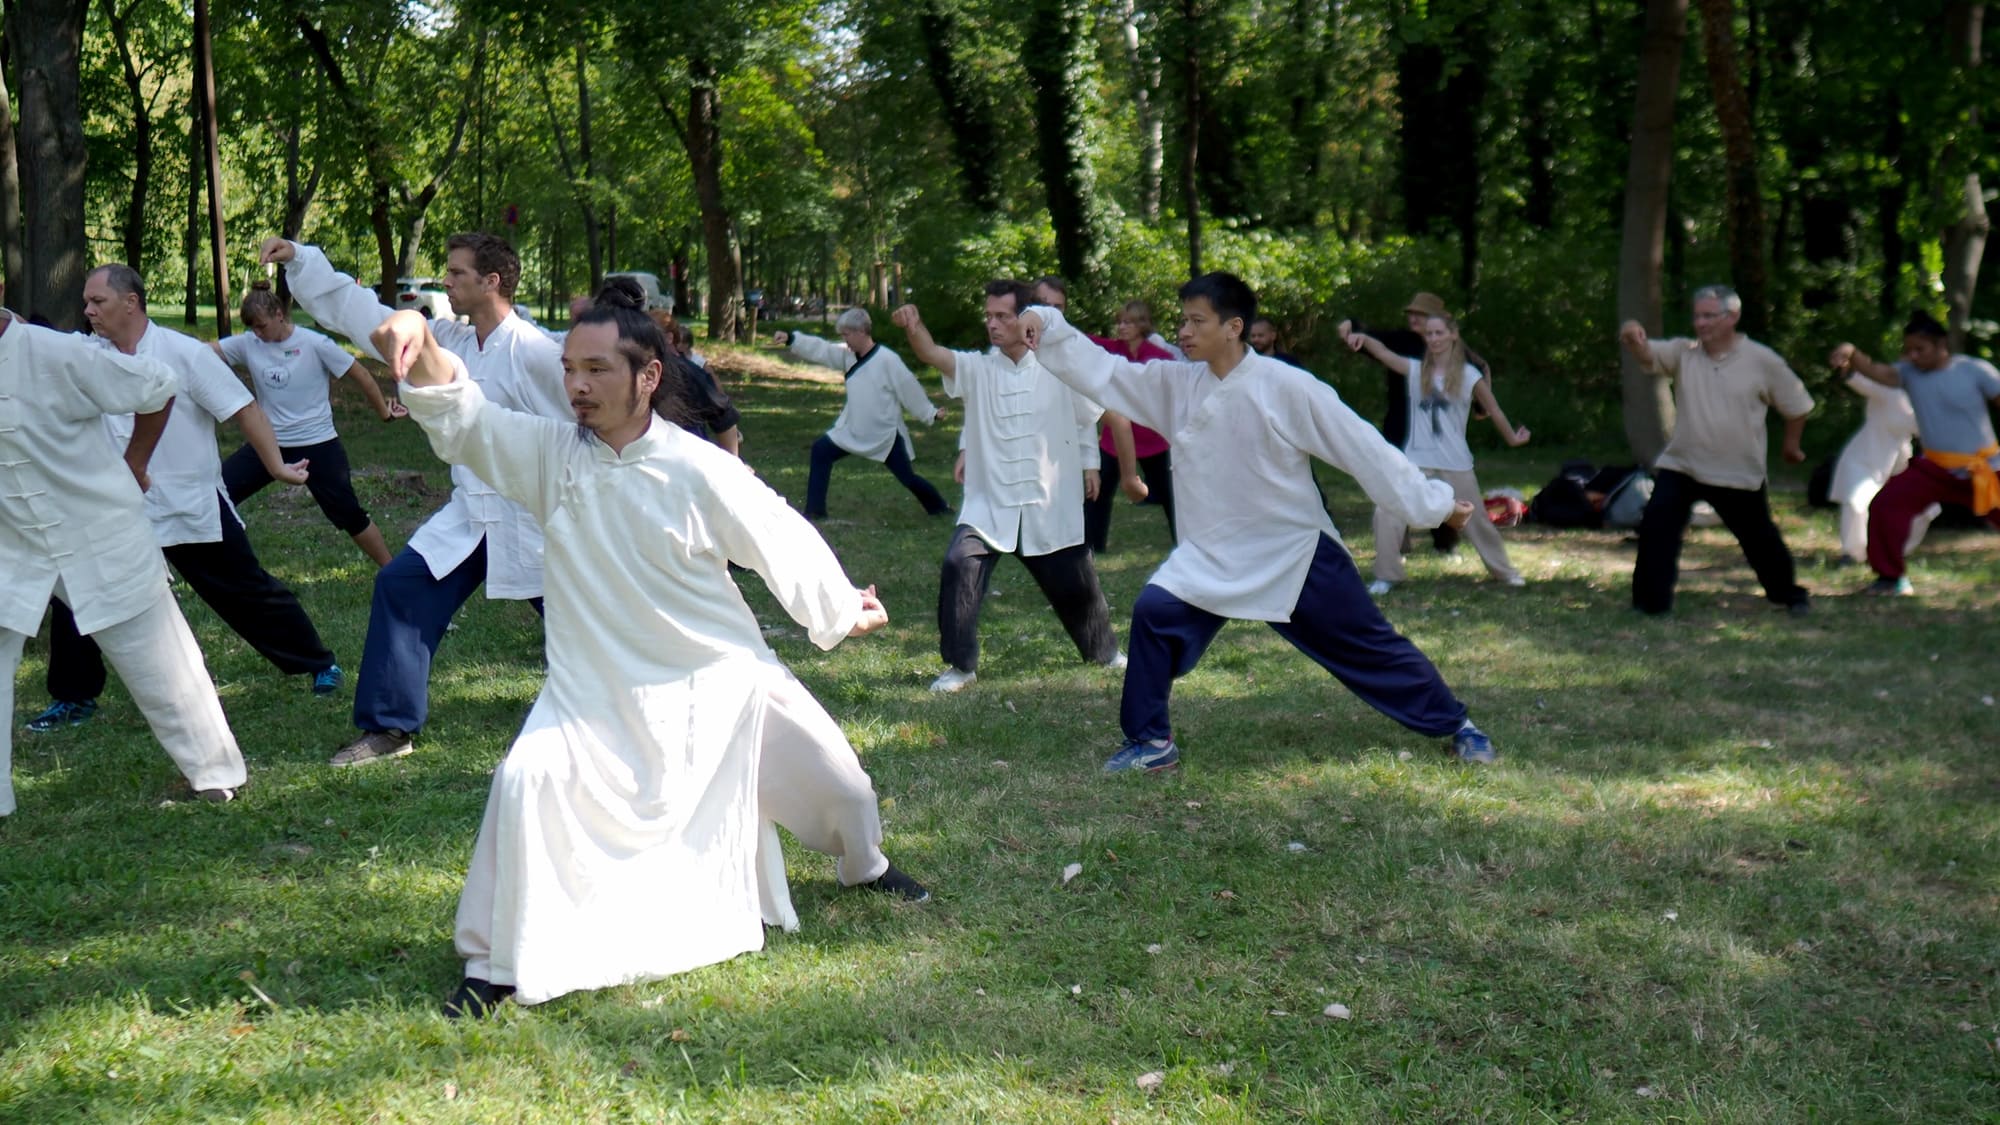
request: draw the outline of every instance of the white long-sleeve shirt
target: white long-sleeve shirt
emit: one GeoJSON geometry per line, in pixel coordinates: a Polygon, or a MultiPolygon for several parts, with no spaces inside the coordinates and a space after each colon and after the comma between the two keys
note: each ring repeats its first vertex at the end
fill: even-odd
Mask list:
{"type": "Polygon", "coordinates": [[[996,348],[986,352],[953,352],[955,371],[942,379],[946,395],[965,400],[961,445],[966,453],[964,494],[957,522],[972,529],[998,550],[1032,556],[1047,554],[1084,542],[1082,472],[1101,466],[1094,427],[1104,408],[1056,381],[1029,350],[1017,364],[996,348]]]}
{"type": "MultiPolygon", "coordinates": [[[[177,381],[176,403],[149,464],[150,487],[145,494],[145,509],[159,547],[220,542],[224,518],[243,523],[224,493],[216,434],[217,421],[231,419],[255,401],[253,395],[206,343],[149,321],[133,354],[156,360],[173,373],[177,381]]],[[[133,419],[128,413],[105,419],[113,447],[122,451],[131,438],[133,419]]],[[[118,351],[108,339],[93,336],[95,345],[108,352],[118,351]]]]}
{"type": "MultiPolygon", "coordinates": [[[[460,566],[484,540],[487,546],[485,596],[495,599],[526,599],[542,596],[543,532],[525,510],[497,493],[468,468],[456,465],[450,470],[454,486],[450,500],[408,540],[438,579],[460,566]]],[[[480,384],[487,397],[503,407],[568,423],[576,421],[563,385],[561,344],[510,312],[481,343],[471,325],[434,319],[429,327],[441,345],[464,362],[472,380],[480,384]]],[[[291,292],[322,327],[348,338],[361,352],[381,361],[367,337],[392,312],[350,276],[335,270],[320,249],[295,243],[295,256],[286,266],[291,292]]]]}
{"type": "Polygon", "coordinates": [[[845,373],[845,405],[826,436],[846,452],[878,462],[885,461],[899,439],[912,457],[914,450],[903,416],[905,412],[929,425],[935,421],[937,410],[914,375],[895,351],[878,342],[864,357],[857,357],[845,343],[826,342],[810,335],[793,332],[788,349],[806,361],[845,373]]]}
{"type": "Polygon", "coordinates": [[[1039,350],[1044,367],[1077,391],[1168,437],[1172,443],[1177,545],[1150,580],[1183,601],[1224,617],[1288,622],[1302,590],[1321,534],[1341,540],[1312,479],[1311,460],[1316,457],[1352,475],[1371,499],[1415,527],[1434,527],[1452,515],[1455,500],[1449,483],[1429,479],[1369,423],[1354,413],[1329,386],[1299,368],[1251,352],[1222,378],[1205,363],[1152,361],[1142,365],[1114,356],[1074,329],[1053,308],[1035,308],[1045,324],[1039,350]]]}
{"type": "Polygon", "coordinates": [[[172,371],[153,359],[94,346],[83,337],[35,327],[0,309],[11,322],[0,336],[0,576],[0,629],[34,635],[58,580],[82,634],[90,634],[131,619],[157,602],[167,580],[165,564],[144,511],[142,495],[118,448],[109,443],[103,421],[107,415],[157,412],[173,398],[179,385],[172,371]]]}

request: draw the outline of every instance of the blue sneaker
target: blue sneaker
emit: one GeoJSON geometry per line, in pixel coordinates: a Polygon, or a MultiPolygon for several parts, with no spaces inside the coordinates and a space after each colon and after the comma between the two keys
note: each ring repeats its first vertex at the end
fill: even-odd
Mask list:
{"type": "Polygon", "coordinates": [[[344,678],[343,670],[336,664],[314,674],[311,691],[316,695],[330,695],[339,688],[344,678]]]}
{"type": "Polygon", "coordinates": [[[93,716],[99,706],[93,699],[79,702],[56,700],[40,714],[25,724],[24,729],[37,733],[50,733],[62,728],[79,726],[93,716]]]}
{"type": "Polygon", "coordinates": [[[1146,740],[1128,739],[1115,754],[1106,760],[1102,768],[1104,773],[1111,774],[1134,771],[1149,773],[1158,772],[1178,766],[1178,748],[1170,739],[1165,746],[1156,746],[1146,740]]]}
{"type": "Polygon", "coordinates": [[[1462,762],[1477,764],[1491,764],[1497,761],[1497,755],[1488,736],[1477,727],[1468,722],[1453,737],[1453,753],[1462,762]]]}

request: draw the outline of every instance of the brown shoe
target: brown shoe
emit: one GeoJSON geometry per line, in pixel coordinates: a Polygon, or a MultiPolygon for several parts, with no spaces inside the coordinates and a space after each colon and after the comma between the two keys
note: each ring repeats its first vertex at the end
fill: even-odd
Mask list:
{"type": "Polygon", "coordinates": [[[378,731],[365,733],[339,750],[330,760],[330,765],[337,768],[365,764],[381,760],[406,756],[413,751],[412,735],[398,731],[378,731]]]}

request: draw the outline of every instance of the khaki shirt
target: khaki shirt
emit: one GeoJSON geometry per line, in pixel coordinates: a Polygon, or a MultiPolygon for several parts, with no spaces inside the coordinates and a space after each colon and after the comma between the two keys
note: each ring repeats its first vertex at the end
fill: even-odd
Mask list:
{"type": "Polygon", "coordinates": [[[1810,413],[1815,403],[1801,380],[1775,351],[1746,337],[1739,337],[1736,348],[1719,359],[1710,357],[1696,340],[1682,338],[1649,342],[1654,374],[1676,380],[1674,434],[1656,463],[1656,468],[1676,470],[1708,485],[1745,490],[1761,489],[1767,477],[1766,409],[1774,408],[1788,420],[1810,413]]]}

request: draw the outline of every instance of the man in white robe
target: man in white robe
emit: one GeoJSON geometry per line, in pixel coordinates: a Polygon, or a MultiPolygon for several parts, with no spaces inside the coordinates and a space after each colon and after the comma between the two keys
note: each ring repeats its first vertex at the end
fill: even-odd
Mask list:
{"type": "MultiPolygon", "coordinates": [[[[355,689],[352,721],[361,733],[333,755],[331,765],[348,767],[407,755],[427,718],[430,667],[454,614],[483,586],[490,599],[527,600],[539,608],[542,591],[542,535],[533,517],[463,466],[453,466],[451,499],[412,535],[406,547],[375,575],[367,636],[355,689]]],[[[519,258],[505,240],[476,231],[449,238],[445,288],[454,310],[468,318],[466,323],[441,320],[433,325],[436,340],[463,361],[471,378],[503,407],[569,423],[574,421],[562,388],[561,345],[516,315],[512,301],[520,272],[519,258]]],[[[368,336],[391,312],[350,276],[337,271],[318,248],[272,237],[261,245],[260,261],[284,264],[291,293],[323,329],[346,337],[365,354],[380,361],[368,336]]]]}
{"type": "Polygon", "coordinates": [[[1449,739],[1460,761],[1494,762],[1494,750],[1427,658],[1382,617],[1318,496],[1310,461],[1316,457],[1352,475],[1371,499],[1417,528],[1467,520],[1474,510],[1444,482],[1430,480],[1314,375],[1248,349],[1243,332],[1256,317],[1255,292],[1233,275],[1212,272],[1183,286],[1181,341],[1190,361],[1134,363],[1102,350],[1046,306],[1029,310],[1020,318],[1046,369],[1084,395],[1169,437],[1173,444],[1178,543],[1135,601],[1120,719],[1126,741],[1104,765],[1105,773],[1164,770],[1179,763],[1167,709],[1173,680],[1191,671],[1227,619],[1264,621],[1372,706],[1419,734],[1449,739]]]}
{"type": "Polygon", "coordinates": [[[96,347],[82,337],[29,325],[0,308],[0,575],[0,741],[0,817],[16,811],[10,763],[14,682],[26,639],[35,633],[52,594],[69,605],[78,629],[95,639],[124,682],[155,735],[203,801],[229,801],[246,779],[245,766],[198,648],[167,583],[165,563],[143,509],[149,459],[165,427],[178,382],[172,371],[153,359],[96,347]],[[131,438],[121,457],[106,435],[105,417],[132,414],[131,438]]]}
{"type": "Polygon", "coordinates": [[[779,347],[787,347],[802,360],[843,372],[845,403],[832,428],[813,444],[804,513],[809,519],[824,519],[832,465],[850,454],[880,463],[917,498],[927,514],[935,516],[951,512],[937,488],[913,470],[914,444],[902,417],[906,412],[931,426],[945,413],[931,402],[912,372],[894,350],[884,347],[872,337],[872,320],[866,310],[858,307],[845,310],[835,323],[842,342],[829,342],[801,332],[777,331],[772,338],[779,347]]]}
{"type": "Polygon", "coordinates": [[[929,893],[881,854],[877,796],[837,725],[773,655],[727,569],[732,561],[757,572],[820,648],[878,629],[888,621],[872,590],[856,590],[813,528],[734,457],[654,415],[651,400],[662,376],[665,339],[640,310],[602,306],[570,331],[563,356],[574,421],[566,424],[509,410],[491,402],[413,312],[396,313],[377,330],[374,343],[408,385],[402,399],[444,460],[471,468],[546,528],[548,677],[515,744],[497,770],[457,915],[456,946],[466,961],[465,978],[446,1013],[482,1015],[509,996],[529,1005],[571,992],[666,976],[761,948],[765,923],[796,929],[775,824],[789,829],[806,847],[837,856],[839,880],[922,902],[929,893]]]}
{"type": "Polygon", "coordinates": [[[1101,487],[1096,424],[1103,408],[1063,386],[1042,369],[1023,337],[1017,317],[1033,300],[1029,288],[1019,281],[995,280],[985,287],[985,321],[991,348],[985,352],[947,350],[934,342],[915,305],[904,305],[893,314],[894,323],[905,329],[917,358],[942,372],[944,393],[964,400],[964,497],[941,571],[938,610],[941,655],[947,666],[929,687],[932,692],[957,692],[975,680],[979,655],[977,621],[1000,555],[1015,554],[1038,583],[1084,659],[1118,669],[1124,665],[1084,535],[1083,503],[1101,487]]]}

